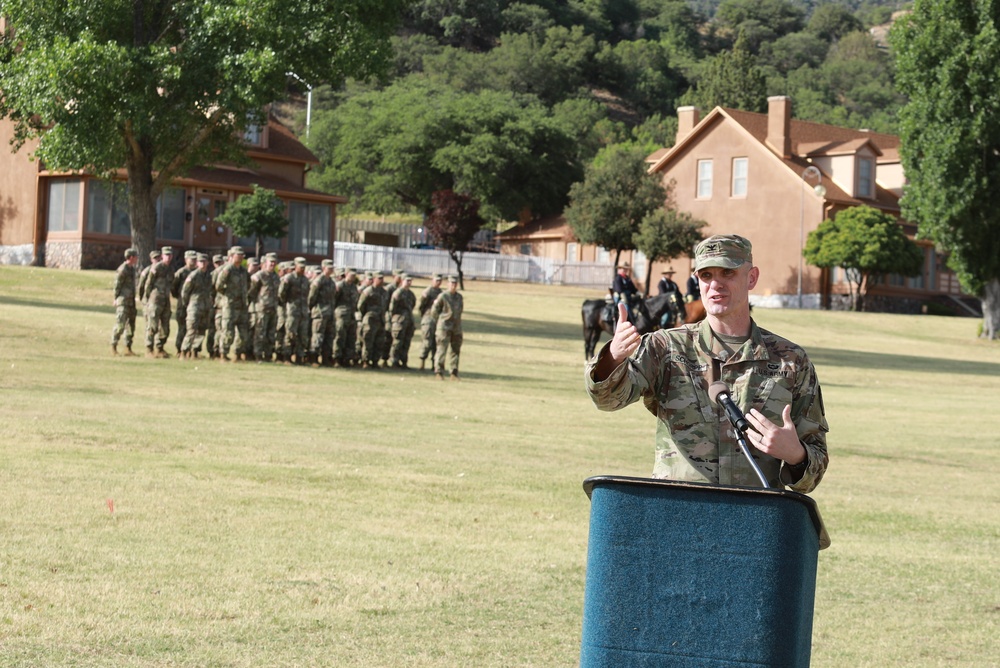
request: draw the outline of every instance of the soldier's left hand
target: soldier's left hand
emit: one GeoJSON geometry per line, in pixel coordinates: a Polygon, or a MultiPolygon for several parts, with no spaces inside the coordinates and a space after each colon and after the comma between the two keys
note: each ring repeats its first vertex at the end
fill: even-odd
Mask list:
{"type": "Polygon", "coordinates": [[[802,462],[806,456],[805,448],[799,441],[794,423],[791,418],[791,405],[786,405],[782,412],[783,426],[776,425],[755,408],[750,410],[745,416],[756,431],[748,431],[747,436],[749,443],[762,452],[793,465],[802,462]]]}

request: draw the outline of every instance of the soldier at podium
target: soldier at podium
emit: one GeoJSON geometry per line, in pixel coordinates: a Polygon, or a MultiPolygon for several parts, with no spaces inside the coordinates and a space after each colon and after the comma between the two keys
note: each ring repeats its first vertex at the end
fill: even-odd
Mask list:
{"type": "Polygon", "coordinates": [[[759,277],[759,268],[753,265],[751,241],[736,235],[716,235],[698,243],[693,256],[707,318],[702,322],[640,336],[628,319],[623,305],[619,307],[618,326],[614,336],[586,366],[586,389],[599,410],[614,411],[640,400],[657,418],[653,478],[760,487],[757,475],[738,447],[737,436],[724,411],[709,399],[709,385],[716,380],[726,382],[733,400],[752,426],[746,437],[756,460],[770,486],[808,493],[819,483],[828,465],[826,438],[828,429],[819,382],[814,368],[803,348],[758,326],[751,318],[749,296],[759,277]]]}

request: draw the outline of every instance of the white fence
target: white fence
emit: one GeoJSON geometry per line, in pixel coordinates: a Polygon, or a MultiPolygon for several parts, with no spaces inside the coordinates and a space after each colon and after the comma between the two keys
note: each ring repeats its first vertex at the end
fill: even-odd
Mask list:
{"type": "MultiPolygon", "coordinates": [[[[396,238],[396,248],[410,248],[418,244],[424,245],[431,243],[424,227],[414,224],[362,219],[344,218],[337,220],[335,243],[358,243],[363,240],[365,231],[396,238]]],[[[495,237],[495,232],[491,230],[479,230],[470,244],[470,249],[486,251],[499,251],[499,244],[495,237]]]]}
{"type": "MultiPolygon", "coordinates": [[[[613,271],[609,263],[574,263],[530,256],[503,255],[494,253],[467,252],[462,255],[462,269],[464,277],[479,280],[572,285],[604,289],[608,287],[613,279],[613,271]]],[[[334,261],[337,266],[352,267],[360,271],[372,270],[391,271],[399,269],[418,276],[427,276],[435,273],[446,274],[457,273],[457,269],[446,250],[398,248],[343,242],[337,242],[334,248],[334,261]]]]}

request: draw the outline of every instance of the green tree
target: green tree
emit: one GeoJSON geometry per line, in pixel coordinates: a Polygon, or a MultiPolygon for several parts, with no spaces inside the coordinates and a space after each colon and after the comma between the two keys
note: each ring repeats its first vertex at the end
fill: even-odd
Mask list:
{"type": "MultiPolygon", "coordinates": [[[[646,216],[642,221],[634,238],[635,245],[651,262],[666,261],[686,255],[690,255],[694,246],[704,238],[700,231],[708,223],[697,219],[687,212],[681,212],[672,207],[657,209],[646,216]]],[[[645,294],[650,294],[652,271],[647,271],[645,282],[645,294]]]]}
{"type": "Polygon", "coordinates": [[[800,31],[803,26],[804,12],[801,7],[786,0],[723,0],[715,13],[715,21],[721,31],[729,35],[731,39],[735,39],[742,34],[747,51],[756,54],[761,44],[772,41],[780,36],[800,31]]]}
{"type": "Polygon", "coordinates": [[[462,267],[463,254],[477,231],[481,229],[485,221],[479,214],[479,202],[467,195],[446,190],[432,193],[431,200],[431,209],[424,222],[428,234],[435,244],[447,250],[457,269],[460,287],[464,290],[464,277],[462,267]]]}
{"type": "Polygon", "coordinates": [[[696,87],[683,96],[684,104],[691,104],[705,110],[710,110],[717,106],[722,106],[760,113],[765,112],[767,107],[767,83],[762,70],[757,64],[757,59],[745,48],[743,39],[738,39],[732,50],[718,54],[709,60],[696,87]]]}
{"type": "Polygon", "coordinates": [[[562,211],[570,185],[582,173],[576,160],[576,146],[561,124],[556,122],[546,108],[532,98],[490,90],[467,94],[411,76],[384,89],[351,98],[333,110],[317,116],[311,143],[323,163],[312,183],[319,188],[349,195],[353,208],[386,213],[416,209],[425,213],[432,209],[431,194],[442,189],[465,193],[482,203],[483,216],[516,221],[526,210],[537,216],[562,211]]]}
{"type": "Polygon", "coordinates": [[[50,170],[86,170],[103,176],[123,167],[127,170],[132,240],[144,259],[155,242],[155,201],[172,179],[199,163],[244,160],[242,137],[248,126],[264,122],[262,110],[284,92],[289,71],[310,82],[339,81],[345,76],[366,77],[389,63],[388,41],[405,0],[322,0],[294,3],[277,0],[205,0],[201,2],[109,0],[66,2],[51,0],[5,0],[0,8],[9,28],[0,40],[0,116],[14,120],[14,148],[33,138],[40,140],[35,154],[50,170]]]}
{"type": "Polygon", "coordinates": [[[815,231],[809,233],[803,255],[810,264],[823,268],[841,267],[845,269],[849,280],[852,310],[863,311],[868,293],[886,273],[913,276],[919,274],[923,264],[923,254],[918,246],[906,236],[898,222],[890,215],[868,206],[857,206],[839,212],[835,218],[823,221],[815,231]]]}
{"type": "Polygon", "coordinates": [[[240,196],[230,204],[218,220],[231,229],[235,236],[256,238],[255,256],[261,259],[265,238],[280,239],[286,235],[288,220],[285,214],[286,205],[273,191],[254,184],[252,194],[240,196]]]}
{"type": "Polygon", "coordinates": [[[982,300],[984,318],[982,336],[992,339],[1000,337],[1000,192],[995,185],[1000,181],[1000,89],[996,84],[1000,71],[1000,4],[983,0],[916,0],[912,13],[898,22],[891,31],[891,42],[895,50],[899,90],[909,99],[900,114],[901,157],[908,181],[901,204],[905,215],[918,224],[919,233],[949,253],[948,264],[956,272],[964,289],[982,300]]]}
{"type": "Polygon", "coordinates": [[[586,244],[594,244],[615,252],[615,267],[619,264],[621,251],[636,249],[635,238],[641,223],[649,214],[665,205],[668,193],[657,177],[648,174],[644,160],[646,154],[644,150],[631,146],[612,145],[603,150],[587,168],[583,180],[573,185],[569,192],[570,203],[563,214],[579,241],[586,244]]]}

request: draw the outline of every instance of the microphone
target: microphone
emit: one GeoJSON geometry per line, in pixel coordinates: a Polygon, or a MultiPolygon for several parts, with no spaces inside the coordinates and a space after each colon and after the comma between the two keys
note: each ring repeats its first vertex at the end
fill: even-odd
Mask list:
{"type": "Polygon", "coordinates": [[[740,432],[745,434],[751,427],[745,416],[732,400],[728,386],[722,381],[716,381],[710,385],[708,390],[710,399],[715,403],[723,407],[732,425],[740,432]]]}

